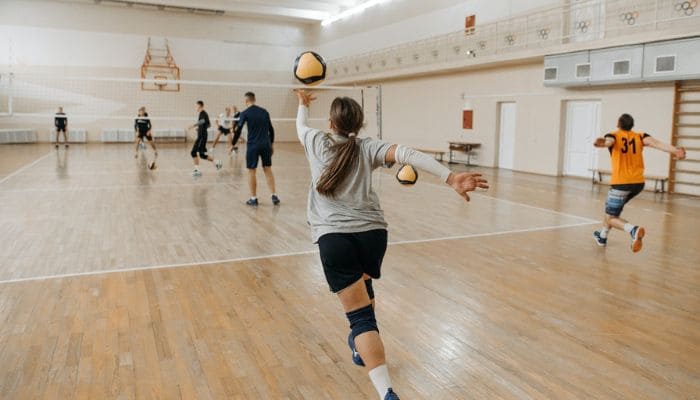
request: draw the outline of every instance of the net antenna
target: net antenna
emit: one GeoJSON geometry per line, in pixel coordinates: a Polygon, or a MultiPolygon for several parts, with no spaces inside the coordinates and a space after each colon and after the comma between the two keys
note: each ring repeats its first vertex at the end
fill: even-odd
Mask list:
{"type": "Polygon", "coordinates": [[[143,80],[141,83],[141,89],[147,91],[161,91],[180,92],[180,69],[175,62],[167,38],[163,39],[158,47],[149,36],[146,53],[141,69],[141,77],[143,80]]]}

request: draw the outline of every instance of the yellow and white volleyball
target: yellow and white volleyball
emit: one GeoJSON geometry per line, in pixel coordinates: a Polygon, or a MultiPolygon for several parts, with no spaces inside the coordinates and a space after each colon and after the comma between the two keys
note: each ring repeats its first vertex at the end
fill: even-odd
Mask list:
{"type": "Polygon", "coordinates": [[[418,178],[418,173],[414,167],[410,165],[401,166],[396,175],[397,181],[403,185],[411,185],[415,184],[418,178]]]}
{"type": "Polygon", "coordinates": [[[300,54],[296,59],[294,65],[294,74],[297,80],[298,80],[305,85],[311,86],[319,84],[325,79],[327,67],[325,61],[318,53],[307,51],[300,54]]]}

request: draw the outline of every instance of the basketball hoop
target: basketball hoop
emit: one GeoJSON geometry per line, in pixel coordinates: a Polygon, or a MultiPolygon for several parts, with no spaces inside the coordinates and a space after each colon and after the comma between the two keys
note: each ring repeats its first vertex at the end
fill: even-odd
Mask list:
{"type": "Polygon", "coordinates": [[[168,83],[167,77],[163,76],[154,76],[153,81],[154,79],[154,84],[158,89],[159,90],[164,90],[168,83]]]}

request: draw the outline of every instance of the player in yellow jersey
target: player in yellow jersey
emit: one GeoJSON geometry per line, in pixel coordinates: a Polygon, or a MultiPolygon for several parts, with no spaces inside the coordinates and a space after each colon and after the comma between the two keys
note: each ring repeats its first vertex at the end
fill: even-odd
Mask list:
{"type": "Polygon", "coordinates": [[[640,226],[631,224],[620,217],[624,206],[645,188],[643,148],[647,146],[669,153],[680,159],[685,159],[685,150],[659,141],[647,134],[632,131],[634,120],[630,114],[623,114],[618,121],[618,130],[595,140],[594,147],[608,148],[610,152],[612,173],[611,184],[605,207],[606,216],[601,231],[594,231],[594,237],[598,246],[606,246],[609,231],[613,228],[629,233],[632,239],[631,250],[638,253],[642,247],[642,240],[645,235],[645,228],[640,226]]]}

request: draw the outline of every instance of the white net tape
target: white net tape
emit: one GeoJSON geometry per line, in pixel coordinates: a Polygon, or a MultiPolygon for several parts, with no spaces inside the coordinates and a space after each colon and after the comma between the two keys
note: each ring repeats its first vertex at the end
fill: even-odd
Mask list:
{"type": "MultiPolygon", "coordinates": [[[[249,91],[256,93],[257,103],[268,110],[274,123],[292,126],[295,121],[298,103],[293,90],[302,86],[259,83],[208,81],[167,81],[167,85],[179,84],[179,91],[155,91],[141,90],[142,83],[166,83],[159,80],[97,77],[76,77],[29,74],[1,74],[0,79],[0,113],[4,118],[0,122],[10,120],[14,123],[41,123],[52,124],[57,108],[61,105],[72,123],[125,128],[132,126],[140,107],[145,106],[152,123],[164,127],[182,127],[196,120],[195,102],[199,100],[204,102],[212,123],[225,108],[235,106],[240,110],[244,109],[243,98],[245,93],[249,91]]],[[[318,100],[312,108],[311,117],[314,124],[324,125],[328,117],[328,110],[333,98],[340,96],[350,96],[365,105],[369,129],[376,132],[377,88],[373,87],[368,88],[319,86],[314,88],[318,100]]]]}

